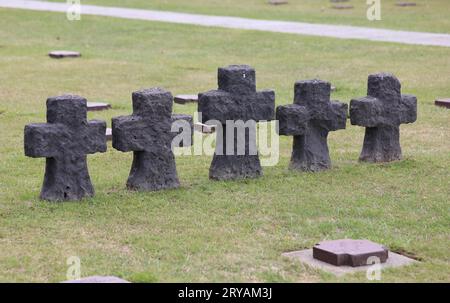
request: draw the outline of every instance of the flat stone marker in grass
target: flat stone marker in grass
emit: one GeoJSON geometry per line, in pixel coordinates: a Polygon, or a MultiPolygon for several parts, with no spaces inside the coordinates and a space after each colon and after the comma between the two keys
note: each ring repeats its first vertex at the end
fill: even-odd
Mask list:
{"type": "Polygon", "coordinates": [[[346,128],[348,105],[337,101],[330,101],[331,85],[329,82],[318,80],[308,80],[295,83],[295,91],[294,104],[278,106],[276,112],[276,118],[279,122],[278,134],[288,136],[294,136],[293,150],[289,167],[292,169],[315,172],[331,168],[331,161],[327,141],[329,131],[333,131],[346,128]]]}
{"type": "Polygon", "coordinates": [[[353,9],[354,7],[353,5],[347,4],[335,4],[331,6],[333,10],[334,9],[341,10],[353,9]]]}
{"type": "Polygon", "coordinates": [[[395,5],[401,7],[411,7],[416,6],[416,3],[414,2],[396,2],[395,5]]]}
{"type": "Polygon", "coordinates": [[[268,4],[273,5],[279,5],[288,4],[288,1],[286,0],[269,0],[268,3],[268,4]]]}
{"type": "Polygon", "coordinates": [[[194,130],[202,133],[209,134],[214,133],[215,131],[215,126],[213,125],[209,125],[197,122],[197,123],[194,124],[194,130]]]}
{"type": "Polygon", "coordinates": [[[50,51],[48,55],[52,58],[60,59],[65,58],[72,58],[81,57],[81,53],[74,51],[58,50],[54,50],[56,51],[50,51]]]}
{"type": "Polygon", "coordinates": [[[130,283],[130,282],[114,276],[90,276],[92,277],[87,277],[75,280],[70,280],[62,282],[63,283],[130,283]]]}
{"type": "Polygon", "coordinates": [[[398,160],[402,159],[402,154],[399,140],[400,134],[399,128],[401,124],[416,122],[417,116],[417,98],[412,95],[401,95],[401,83],[394,75],[386,73],[377,74],[369,75],[368,82],[368,96],[356,99],[352,99],[350,103],[350,114],[351,124],[366,127],[363,147],[359,159],[360,161],[371,162],[386,162],[398,160]]]}
{"type": "Polygon", "coordinates": [[[441,98],[443,99],[439,99],[435,100],[435,105],[438,106],[443,107],[450,108],[450,98],[441,98]]]}
{"type": "Polygon", "coordinates": [[[111,128],[107,128],[106,131],[106,140],[108,141],[112,141],[112,130],[111,128]]]}
{"type": "Polygon", "coordinates": [[[339,240],[323,241],[313,246],[313,258],[337,266],[341,266],[345,265],[354,267],[367,265],[369,257],[377,257],[380,261],[380,263],[385,263],[388,258],[388,249],[382,245],[366,240],[341,239],[343,240],[339,240]]]}
{"type": "Polygon", "coordinates": [[[24,141],[25,155],[31,157],[46,157],[46,165],[44,181],[40,197],[45,200],[54,201],[79,200],[85,197],[94,195],[94,189],[91,183],[86,161],[86,155],[106,151],[106,122],[97,120],[87,121],[87,107],[85,98],[72,95],[64,95],[47,99],[47,123],[35,124],[30,124],[26,126],[24,131],[25,135],[24,141]]]}
{"type": "Polygon", "coordinates": [[[198,95],[178,95],[174,97],[174,102],[178,104],[195,103],[199,102],[198,101],[198,95]]]}
{"type": "Polygon", "coordinates": [[[246,178],[253,178],[261,176],[262,171],[256,145],[256,122],[263,120],[272,120],[274,115],[275,94],[273,90],[256,91],[255,70],[248,65],[233,65],[218,69],[218,90],[213,90],[205,93],[199,94],[198,111],[202,113],[202,124],[210,120],[215,120],[222,124],[222,131],[216,130],[217,136],[217,142],[209,173],[210,179],[223,180],[246,178]],[[247,126],[233,129],[234,135],[229,137],[234,138],[233,146],[227,147],[226,137],[227,129],[226,125],[229,120],[233,121],[240,120],[247,126]],[[243,138],[238,147],[238,137],[243,138]],[[242,131],[237,134],[238,130],[242,131]]]}
{"type": "MultiPolygon", "coordinates": [[[[333,274],[337,276],[341,276],[346,274],[360,272],[367,272],[373,265],[372,263],[368,265],[362,266],[353,267],[347,265],[337,266],[324,262],[313,257],[313,249],[307,249],[305,250],[283,253],[282,256],[290,258],[293,260],[297,260],[314,268],[322,270],[333,274]]],[[[379,264],[381,269],[394,268],[398,267],[405,266],[417,263],[417,261],[399,254],[391,252],[389,252],[386,262],[379,264]]]]}
{"type": "MultiPolygon", "coordinates": [[[[179,187],[179,182],[176,169],[175,160],[171,145],[174,138],[178,133],[171,132],[172,126],[174,119],[172,115],[173,97],[171,93],[160,88],[151,88],[132,93],[133,109],[133,114],[129,116],[116,117],[112,119],[112,130],[113,140],[112,144],[115,149],[124,152],[133,152],[133,163],[127,183],[127,188],[142,191],[153,191],[179,187]]],[[[180,144],[189,145],[192,143],[191,138],[184,138],[180,144]]],[[[191,127],[190,123],[185,120],[186,127],[191,127]]],[[[174,118],[182,125],[181,120],[174,118]]]]}
{"type": "Polygon", "coordinates": [[[111,109],[111,105],[107,103],[99,102],[87,102],[87,110],[90,111],[99,111],[111,109]]]}

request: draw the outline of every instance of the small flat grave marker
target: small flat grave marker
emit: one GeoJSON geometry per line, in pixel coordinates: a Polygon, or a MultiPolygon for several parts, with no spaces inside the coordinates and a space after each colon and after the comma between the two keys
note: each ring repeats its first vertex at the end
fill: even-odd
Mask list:
{"type": "Polygon", "coordinates": [[[97,102],[87,102],[87,111],[99,111],[111,109],[111,105],[107,103],[97,102]]]}
{"type": "Polygon", "coordinates": [[[370,257],[378,257],[381,263],[385,263],[388,258],[388,249],[382,245],[366,240],[341,239],[343,240],[339,240],[323,241],[313,246],[313,257],[321,261],[337,266],[341,266],[345,265],[354,267],[367,265],[370,257]]]}
{"type": "Polygon", "coordinates": [[[54,50],[56,51],[51,51],[48,55],[52,58],[58,59],[65,58],[70,58],[81,57],[81,53],[74,51],[58,50],[54,50]]]}
{"type": "Polygon", "coordinates": [[[435,105],[438,106],[443,107],[450,108],[450,98],[441,98],[443,99],[439,99],[435,100],[435,105]]]}
{"type": "Polygon", "coordinates": [[[114,276],[89,276],[91,277],[87,277],[75,280],[71,280],[62,282],[63,283],[130,283],[130,282],[114,276]]]}
{"type": "Polygon", "coordinates": [[[279,5],[288,4],[288,1],[284,0],[270,0],[267,2],[271,5],[279,5]]]}
{"type": "Polygon", "coordinates": [[[401,7],[409,7],[416,6],[416,3],[414,2],[396,2],[396,4],[394,5],[401,7]]]}
{"type": "Polygon", "coordinates": [[[209,125],[198,122],[194,124],[194,130],[199,132],[207,134],[214,133],[215,131],[215,126],[213,125],[209,125]]]}
{"type": "MultiPolygon", "coordinates": [[[[331,264],[321,261],[317,259],[313,258],[313,249],[305,249],[305,250],[283,253],[282,256],[297,260],[312,267],[331,273],[337,276],[341,276],[345,274],[359,272],[366,272],[373,264],[362,266],[355,267],[349,266],[335,266],[331,264]]],[[[381,270],[391,268],[399,267],[417,263],[417,261],[415,260],[399,254],[391,252],[389,252],[389,257],[385,263],[380,263],[381,270]]]]}
{"type": "Polygon", "coordinates": [[[107,141],[112,141],[112,130],[111,128],[107,128],[106,131],[106,137],[107,141]]]}
{"type": "Polygon", "coordinates": [[[353,9],[354,7],[353,5],[345,4],[336,4],[331,6],[333,7],[331,8],[341,10],[349,9],[353,9]]]}
{"type": "Polygon", "coordinates": [[[194,103],[198,102],[198,95],[178,95],[174,97],[174,102],[178,104],[194,103]]]}

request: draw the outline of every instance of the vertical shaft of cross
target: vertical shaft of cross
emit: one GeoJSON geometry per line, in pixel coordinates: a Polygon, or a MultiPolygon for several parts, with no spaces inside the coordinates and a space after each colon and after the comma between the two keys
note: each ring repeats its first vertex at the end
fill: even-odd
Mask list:
{"type": "Polygon", "coordinates": [[[359,160],[366,162],[388,162],[401,159],[402,155],[400,143],[400,139],[399,126],[381,126],[379,127],[368,127],[365,129],[365,133],[363,146],[359,160]]]}
{"type": "Polygon", "coordinates": [[[41,199],[46,200],[54,200],[55,195],[60,198],[57,200],[77,200],[94,195],[94,191],[88,171],[86,156],[69,156],[57,156],[53,158],[47,158],[46,161],[44,181],[40,196],[41,199]]]}
{"type": "Polygon", "coordinates": [[[328,144],[327,143],[328,131],[316,125],[310,125],[306,130],[304,135],[294,136],[293,143],[293,148],[290,165],[290,169],[296,169],[306,171],[318,171],[328,169],[331,167],[331,160],[329,154],[328,144]]]}
{"type": "Polygon", "coordinates": [[[255,137],[256,133],[256,123],[244,129],[235,128],[229,129],[225,126],[223,126],[223,131],[217,133],[217,140],[216,148],[211,165],[209,176],[212,179],[223,180],[234,179],[237,174],[242,178],[254,178],[260,176],[262,173],[259,157],[256,148],[256,141],[255,137]],[[241,140],[239,140],[239,136],[241,136],[241,140]]]}

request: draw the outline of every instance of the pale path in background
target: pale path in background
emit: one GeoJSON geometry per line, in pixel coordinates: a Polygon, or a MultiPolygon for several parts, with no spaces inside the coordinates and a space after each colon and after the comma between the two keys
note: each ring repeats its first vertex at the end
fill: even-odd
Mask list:
{"type": "MultiPolygon", "coordinates": [[[[81,15],[90,15],[105,16],[121,18],[164,22],[226,28],[275,32],[348,39],[357,39],[408,44],[437,46],[450,47],[450,34],[444,34],[377,29],[372,28],[337,25],[316,24],[297,22],[273,21],[221,16],[213,16],[194,14],[138,9],[134,9],[85,5],[81,5],[81,15]]],[[[56,3],[40,1],[20,0],[0,0],[0,7],[9,8],[25,9],[41,11],[66,12],[69,6],[67,3],[56,3]]]]}

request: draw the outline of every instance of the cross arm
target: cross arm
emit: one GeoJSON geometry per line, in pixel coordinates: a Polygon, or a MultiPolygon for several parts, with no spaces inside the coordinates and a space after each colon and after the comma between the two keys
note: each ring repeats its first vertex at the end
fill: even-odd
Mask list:
{"type": "Polygon", "coordinates": [[[415,122],[417,119],[417,99],[415,96],[411,95],[402,95],[402,96],[400,104],[400,120],[402,124],[411,123],[415,122]]]}
{"type": "Polygon", "coordinates": [[[64,137],[64,133],[68,139],[69,135],[65,130],[64,126],[55,124],[35,123],[37,124],[30,124],[25,126],[24,133],[24,147],[26,156],[35,158],[42,157],[50,158],[56,156],[58,153],[58,148],[60,140],[64,137]]]}
{"type": "Polygon", "coordinates": [[[368,96],[363,98],[353,99],[350,102],[350,116],[351,124],[366,127],[375,127],[379,126],[382,122],[383,109],[383,105],[381,101],[373,97],[368,96]]]}
{"type": "Polygon", "coordinates": [[[98,120],[92,120],[88,122],[87,136],[84,142],[86,149],[86,154],[92,154],[98,152],[106,152],[107,148],[106,139],[106,122],[98,120]]]}
{"type": "Polygon", "coordinates": [[[279,122],[277,131],[279,135],[293,136],[300,135],[304,135],[309,119],[309,113],[306,107],[301,105],[293,104],[283,105],[277,107],[276,112],[276,118],[279,122]]]}
{"type": "Polygon", "coordinates": [[[241,120],[245,121],[252,120],[258,121],[263,120],[272,120],[274,115],[275,103],[275,93],[271,90],[261,91],[254,94],[242,95],[234,96],[227,92],[219,90],[214,90],[199,95],[198,107],[198,111],[202,113],[202,123],[205,123],[210,120],[217,120],[224,124],[229,120],[241,120]]]}
{"type": "Polygon", "coordinates": [[[123,152],[136,151],[144,151],[144,143],[142,139],[145,135],[146,123],[141,117],[137,116],[120,116],[112,119],[112,144],[114,148],[118,150],[123,152]]]}
{"type": "Polygon", "coordinates": [[[348,106],[346,103],[342,103],[337,101],[331,101],[330,104],[330,109],[329,120],[327,120],[327,126],[328,130],[333,131],[340,129],[344,129],[346,128],[346,124],[348,111],[348,106]]]}

